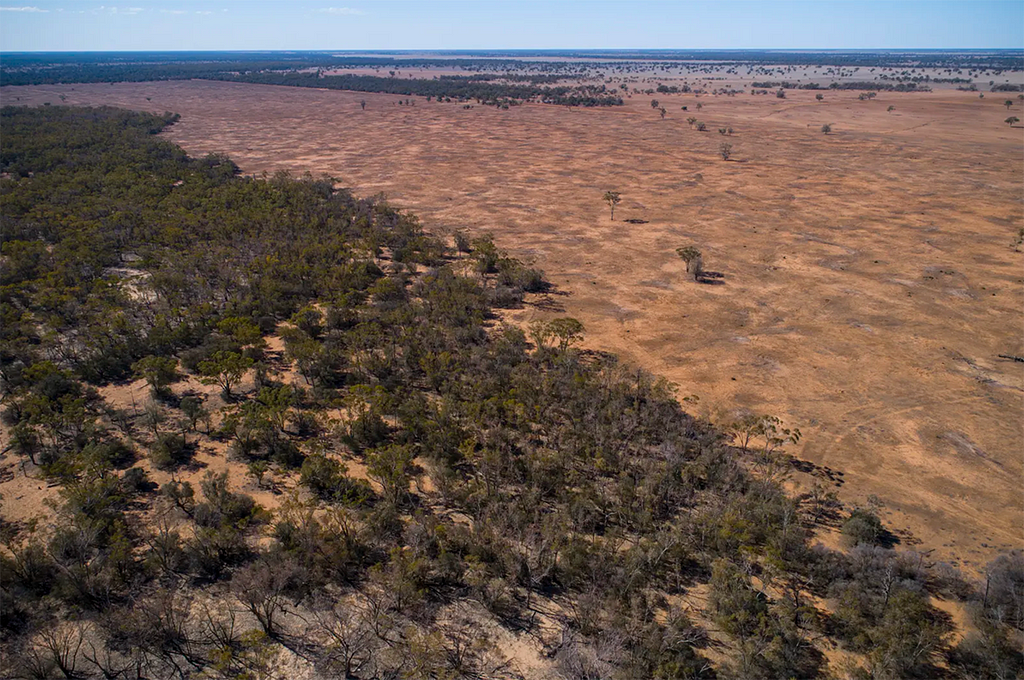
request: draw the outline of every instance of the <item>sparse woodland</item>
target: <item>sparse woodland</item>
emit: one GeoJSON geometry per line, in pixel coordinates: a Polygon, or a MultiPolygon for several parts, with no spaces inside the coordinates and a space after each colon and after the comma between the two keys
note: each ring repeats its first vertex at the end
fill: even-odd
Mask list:
{"type": "Polygon", "coordinates": [[[1024,554],[998,557],[979,583],[898,545],[870,509],[844,510],[826,486],[794,498],[782,488],[791,464],[784,447],[800,435],[771,417],[751,418],[722,429],[687,415],[668,383],[578,346],[585,330],[574,319],[556,319],[523,329],[501,323],[496,309],[516,306],[546,288],[542,273],[505,254],[489,238],[439,240],[381,197],[357,198],[327,178],[247,178],[225,157],[192,158],[157,135],[176,116],[55,107],[2,109],[2,309],[0,359],[5,457],[54,491],[52,513],[40,523],[4,519],[0,528],[0,641],[5,675],[21,678],[660,678],[1014,678],[1024,671],[1024,554]],[[143,379],[149,394],[127,408],[102,395],[143,379]],[[848,548],[831,551],[812,540],[823,526],[840,527],[848,548]],[[938,601],[955,602],[968,615],[960,636],[938,601]],[[203,469],[212,456],[226,461],[231,474],[203,469]],[[276,501],[257,503],[255,488],[276,501]]]}

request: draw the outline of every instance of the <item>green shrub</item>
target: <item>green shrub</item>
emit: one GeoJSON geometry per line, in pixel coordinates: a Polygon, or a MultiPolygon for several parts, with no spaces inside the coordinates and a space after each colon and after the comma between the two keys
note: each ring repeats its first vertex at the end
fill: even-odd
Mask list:
{"type": "Polygon", "coordinates": [[[863,544],[872,545],[882,545],[885,541],[887,533],[880,520],[873,512],[863,509],[855,509],[844,523],[841,530],[844,539],[849,545],[854,546],[863,544]]]}
{"type": "Polygon", "coordinates": [[[164,470],[172,470],[191,461],[195,447],[189,443],[184,435],[173,433],[161,433],[157,437],[150,450],[150,460],[157,469],[164,470]]]}
{"type": "Polygon", "coordinates": [[[322,454],[314,454],[306,458],[301,467],[300,483],[322,500],[350,505],[363,505],[373,497],[372,487],[364,480],[358,480],[347,477],[347,467],[339,461],[329,458],[322,454]]]}

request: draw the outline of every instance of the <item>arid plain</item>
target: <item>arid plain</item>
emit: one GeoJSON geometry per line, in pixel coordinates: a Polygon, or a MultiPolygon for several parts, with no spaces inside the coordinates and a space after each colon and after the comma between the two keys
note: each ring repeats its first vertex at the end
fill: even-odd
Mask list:
{"type": "MultiPolygon", "coordinates": [[[[226,153],[246,172],[330,174],[360,194],[385,192],[393,203],[418,214],[430,231],[463,228],[473,234],[492,233],[500,247],[544,270],[555,289],[508,316],[517,321],[569,315],[585,323],[588,348],[612,352],[677,384],[680,395],[700,398],[690,409],[725,424],[748,412],[777,415],[804,435],[790,453],[818,468],[830,468],[840,499],[849,505],[880,503],[884,520],[912,546],[973,569],[1003,550],[1024,544],[1024,365],[997,356],[1024,355],[1024,255],[1012,244],[1024,221],[1024,130],[1002,122],[1024,105],[1016,99],[1008,115],[1003,95],[945,91],[909,94],[885,93],[863,102],[856,92],[790,92],[785,100],[769,96],[655,95],[667,111],[663,119],[646,95],[634,95],[623,108],[579,109],[533,104],[502,110],[388,95],[194,81],[3,88],[3,104],[104,104],[183,115],[166,135],[192,154],[226,153]],[[722,275],[703,284],[690,280],[674,250],[688,244],[702,249],[706,268],[722,275]],[[612,189],[623,197],[612,221],[601,195],[612,189]],[[692,115],[708,124],[700,133],[685,121],[692,115]],[[730,161],[718,155],[721,143],[733,145],[730,161]]],[[[800,473],[794,483],[807,487],[814,477],[800,473]]]]}

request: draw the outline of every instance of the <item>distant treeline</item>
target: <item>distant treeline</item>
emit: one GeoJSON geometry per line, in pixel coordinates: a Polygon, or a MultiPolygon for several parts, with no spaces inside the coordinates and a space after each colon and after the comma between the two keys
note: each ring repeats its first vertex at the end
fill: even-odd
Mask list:
{"type": "Polygon", "coordinates": [[[904,92],[917,91],[928,91],[928,87],[921,87],[915,82],[895,84],[869,81],[854,81],[841,83],[833,82],[826,86],[816,83],[795,83],[788,81],[755,81],[750,86],[754,88],[770,89],[774,88],[812,90],[863,90],[904,92]]]}
{"type": "Polygon", "coordinates": [[[0,72],[0,85],[43,85],[63,83],[136,82],[211,78],[226,73],[243,73],[254,71],[291,69],[297,67],[294,62],[277,60],[271,61],[246,61],[212,63],[203,61],[168,63],[131,62],[127,63],[74,63],[54,65],[48,64],[33,66],[5,63],[0,72]]]}
{"type": "Polygon", "coordinates": [[[604,85],[548,87],[539,86],[560,80],[560,75],[485,74],[460,76],[444,76],[434,79],[411,79],[350,74],[321,76],[321,67],[330,65],[316,60],[304,63],[293,60],[189,61],[170,63],[132,62],[124,63],[67,63],[56,65],[39,62],[33,64],[15,61],[0,68],[0,85],[31,85],[64,83],[131,82],[201,79],[385,93],[402,95],[436,97],[440,99],[463,101],[476,100],[484,104],[507,105],[531,101],[572,106],[614,106],[623,104],[622,98],[607,93],[604,85]],[[317,72],[295,70],[297,66],[310,67],[316,65],[317,72]]]}
{"type": "Polygon", "coordinates": [[[534,84],[550,84],[566,78],[568,76],[557,74],[536,74],[530,75],[502,73],[497,73],[493,74],[451,75],[445,75],[439,76],[439,80],[474,81],[488,81],[503,80],[511,82],[528,82],[534,84]]]}
{"type": "Polygon", "coordinates": [[[691,88],[687,85],[675,86],[667,86],[663,84],[659,84],[656,90],[659,93],[665,94],[670,93],[687,93],[691,92],[691,88]]]}
{"type": "MultiPolygon", "coordinates": [[[[721,64],[824,65],[850,67],[868,67],[955,68],[1020,70],[1024,56],[1024,50],[950,51],[823,52],[751,50],[608,50],[604,51],[560,52],[537,53],[537,56],[558,56],[564,58],[653,61],[669,62],[698,60],[703,62],[721,64]]],[[[493,56],[511,56],[515,53],[495,52],[493,56]]]]}
{"type": "Polygon", "coordinates": [[[261,84],[319,88],[430,97],[463,101],[476,100],[484,104],[509,104],[529,101],[574,106],[610,106],[623,104],[622,98],[607,94],[604,86],[560,87],[549,88],[532,85],[516,85],[496,83],[487,78],[406,79],[361,75],[349,75],[319,76],[315,73],[292,72],[266,72],[242,74],[218,74],[210,79],[261,84]]]}

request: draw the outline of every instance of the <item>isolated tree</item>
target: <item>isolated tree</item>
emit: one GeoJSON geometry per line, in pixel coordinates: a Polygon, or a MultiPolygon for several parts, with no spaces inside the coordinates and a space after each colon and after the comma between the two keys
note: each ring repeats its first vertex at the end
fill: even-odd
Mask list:
{"type": "Polygon", "coordinates": [[[414,452],[409,445],[390,444],[368,452],[366,457],[367,465],[367,475],[381,486],[383,497],[396,507],[408,492],[409,482],[409,476],[412,470],[414,452]]]}
{"type": "Polygon", "coordinates": [[[657,109],[660,107],[660,103],[657,99],[652,99],[651,101],[651,105],[652,109],[657,109]]]}
{"type": "Polygon", "coordinates": [[[460,255],[469,253],[472,249],[469,237],[464,231],[456,230],[453,235],[455,248],[460,255]]]}
{"type": "Polygon", "coordinates": [[[890,113],[896,109],[897,108],[893,105],[889,105],[886,111],[890,113]]]}
{"type": "Polygon", "coordinates": [[[252,366],[254,362],[251,358],[243,356],[235,352],[223,351],[218,351],[209,359],[199,363],[198,368],[203,384],[220,386],[224,396],[230,398],[232,388],[252,366]]]}
{"type": "Polygon", "coordinates": [[[816,100],[819,101],[823,101],[824,99],[824,95],[820,93],[817,93],[815,96],[816,100]]]}
{"type": "Polygon", "coordinates": [[[621,197],[619,192],[612,191],[608,191],[604,193],[603,199],[610,207],[612,222],[614,219],[614,214],[615,206],[621,202],[621,197]]]}
{"type": "Polygon", "coordinates": [[[666,115],[666,109],[663,107],[662,107],[659,109],[661,118],[664,119],[666,115]]]}
{"type": "Polygon", "coordinates": [[[691,128],[697,121],[698,120],[694,117],[689,117],[685,120],[690,126],[691,128]]]}
{"type": "Polygon", "coordinates": [[[703,271],[702,256],[701,252],[693,246],[680,247],[676,251],[677,255],[686,263],[686,271],[693,276],[695,281],[699,280],[703,271]]]}
{"type": "Polygon", "coordinates": [[[786,98],[786,94],[784,90],[785,89],[779,88],[776,93],[776,97],[780,99],[784,99],[786,98]]]}
{"type": "Polygon", "coordinates": [[[720,155],[721,155],[724,161],[728,161],[731,155],[732,145],[728,143],[722,143],[719,148],[720,155]]]}
{"type": "Polygon", "coordinates": [[[360,103],[361,109],[364,110],[365,110],[366,106],[366,102],[365,100],[361,100],[360,103]]]}
{"type": "Polygon", "coordinates": [[[1011,126],[1011,127],[1017,123],[1020,119],[1014,116],[1012,116],[1007,118],[1004,122],[1011,126]]]}
{"type": "Polygon", "coordinates": [[[1012,107],[1013,103],[1013,101],[1008,99],[1004,101],[1004,105],[1007,109],[1008,110],[1012,107]]]}
{"type": "Polygon", "coordinates": [[[702,110],[703,106],[703,104],[702,102],[698,102],[696,105],[696,107],[698,111],[702,110]]]}
{"type": "Polygon", "coordinates": [[[550,322],[549,327],[552,334],[559,342],[559,349],[564,352],[572,345],[582,340],[584,331],[584,325],[579,321],[572,317],[556,318],[550,322]]]}
{"type": "Polygon", "coordinates": [[[203,406],[201,400],[193,396],[185,396],[180,402],[179,407],[187,419],[190,431],[194,431],[199,421],[210,414],[203,406]]]}
{"type": "Polygon", "coordinates": [[[177,371],[177,361],[170,357],[148,356],[132,364],[132,369],[135,377],[144,379],[151,389],[154,396],[162,397],[167,395],[167,387],[180,377],[177,371]]]}
{"type": "Polygon", "coordinates": [[[696,129],[699,131],[703,132],[707,130],[707,124],[702,121],[698,121],[696,124],[696,129]]]}
{"type": "Polygon", "coordinates": [[[821,131],[825,134],[829,134],[832,130],[831,125],[826,123],[821,127],[821,131]]]}

